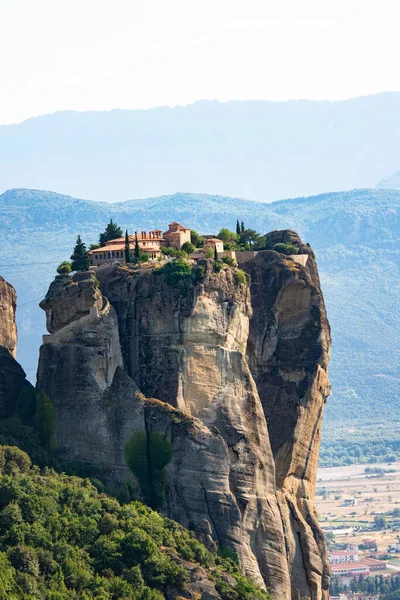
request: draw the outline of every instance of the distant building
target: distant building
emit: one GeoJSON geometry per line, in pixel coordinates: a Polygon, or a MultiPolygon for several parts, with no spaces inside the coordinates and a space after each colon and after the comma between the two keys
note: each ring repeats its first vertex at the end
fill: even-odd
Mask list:
{"type": "Polygon", "coordinates": [[[353,576],[363,574],[361,575],[367,576],[371,573],[369,567],[362,563],[358,562],[351,562],[353,563],[335,564],[331,564],[331,572],[332,576],[351,575],[353,576]]]}
{"type": "Polygon", "coordinates": [[[169,224],[169,231],[164,232],[163,236],[166,241],[168,246],[171,246],[177,249],[181,249],[183,244],[191,241],[191,230],[188,228],[183,227],[183,226],[176,222],[169,224]]]}
{"type": "Polygon", "coordinates": [[[343,506],[357,506],[358,502],[357,499],[353,498],[345,498],[343,504],[343,506]]]}
{"type": "Polygon", "coordinates": [[[359,558],[358,550],[352,551],[346,550],[341,551],[333,551],[328,553],[328,558],[331,565],[347,563],[351,563],[358,562],[359,558]]]}
{"type": "Polygon", "coordinates": [[[386,561],[378,560],[370,558],[366,558],[362,560],[362,563],[366,565],[370,570],[370,571],[374,571],[387,569],[387,565],[386,561]]]}
{"type": "Polygon", "coordinates": [[[375,549],[377,546],[376,540],[372,539],[373,538],[369,539],[368,538],[362,540],[362,544],[365,548],[366,549],[375,549]]]}
{"type": "MultiPolygon", "coordinates": [[[[157,230],[136,232],[129,236],[130,257],[133,261],[135,247],[137,238],[140,251],[149,255],[149,260],[156,260],[161,254],[161,246],[170,246],[180,250],[185,241],[190,241],[190,229],[182,226],[178,223],[174,222],[169,225],[169,229],[163,235],[161,230],[157,230]]],[[[125,237],[121,237],[107,242],[105,246],[89,251],[90,260],[92,265],[97,266],[107,263],[118,262],[125,263],[125,237]]]]}
{"type": "Polygon", "coordinates": [[[204,252],[205,252],[210,249],[214,252],[217,251],[218,256],[222,256],[224,253],[223,241],[217,238],[209,238],[204,240],[204,252]]]}

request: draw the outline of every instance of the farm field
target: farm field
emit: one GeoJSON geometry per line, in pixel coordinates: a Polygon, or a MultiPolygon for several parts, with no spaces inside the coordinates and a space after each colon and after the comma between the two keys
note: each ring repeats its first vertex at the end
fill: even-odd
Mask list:
{"type": "MultiPolygon", "coordinates": [[[[399,541],[400,529],[400,461],[395,462],[369,465],[362,464],[340,467],[319,468],[317,475],[317,488],[316,505],[321,524],[325,532],[332,531],[334,535],[333,542],[336,547],[343,544],[362,544],[364,539],[375,540],[380,554],[386,554],[388,546],[399,541]],[[386,521],[386,526],[380,530],[373,521],[382,516],[386,521]]],[[[400,554],[396,554],[390,562],[393,567],[400,568],[400,554]]],[[[372,554],[370,550],[360,552],[361,556],[372,554]]]]}

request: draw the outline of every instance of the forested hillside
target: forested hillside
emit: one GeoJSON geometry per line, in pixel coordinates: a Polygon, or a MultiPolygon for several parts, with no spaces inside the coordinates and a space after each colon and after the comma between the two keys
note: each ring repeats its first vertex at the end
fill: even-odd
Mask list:
{"type": "Polygon", "coordinates": [[[32,467],[28,455],[15,447],[0,446],[0,600],[90,600],[161,600],[178,598],[189,589],[194,593],[209,593],[211,597],[225,600],[268,599],[269,595],[250,581],[240,575],[236,561],[212,554],[189,532],[175,522],[161,516],[139,502],[133,502],[122,505],[115,499],[102,492],[100,482],[95,482],[97,487],[87,479],[60,475],[48,468],[32,467]]]}

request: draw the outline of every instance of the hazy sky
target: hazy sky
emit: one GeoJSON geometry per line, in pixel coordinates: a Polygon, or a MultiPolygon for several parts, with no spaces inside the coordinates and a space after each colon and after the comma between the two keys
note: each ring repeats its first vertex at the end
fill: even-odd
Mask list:
{"type": "Polygon", "coordinates": [[[259,99],[280,100],[298,98],[323,99],[339,99],[385,91],[400,89],[400,69],[399,0],[205,0],[0,0],[0,123],[18,122],[30,116],[66,109],[85,110],[102,110],[116,108],[145,108],[161,105],[185,105],[200,99],[259,99]]]}

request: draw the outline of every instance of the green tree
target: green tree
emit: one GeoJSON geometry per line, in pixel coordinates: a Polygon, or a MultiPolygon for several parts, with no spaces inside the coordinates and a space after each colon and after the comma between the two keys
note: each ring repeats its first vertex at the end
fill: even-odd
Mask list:
{"type": "Polygon", "coordinates": [[[240,225],[239,220],[237,220],[236,227],[236,232],[239,237],[241,233],[241,229],[240,225]]]}
{"type": "Polygon", "coordinates": [[[125,238],[125,244],[124,253],[125,263],[127,263],[127,264],[131,262],[130,255],[130,244],[128,232],[126,229],[125,238]]]}
{"type": "Polygon", "coordinates": [[[73,252],[71,256],[72,263],[71,267],[73,271],[88,271],[90,263],[89,256],[85,245],[82,241],[80,235],[78,235],[75,246],[73,252]]]}
{"type": "Polygon", "coordinates": [[[218,255],[217,248],[215,245],[214,250],[214,260],[217,261],[218,259],[218,255]]]}
{"type": "Polygon", "coordinates": [[[196,249],[195,245],[190,242],[185,242],[182,246],[181,250],[182,250],[188,254],[189,255],[193,254],[194,253],[196,249]]]}
{"type": "Polygon", "coordinates": [[[44,448],[51,452],[55,450],[56,446],[55,434],[56,422],[56,414],[54,405],[49,396],[41,389],[37,395],[36,406],[36,429],[37,429],[40,441],[44,448]]]}
{"type": "Polygon", "coordinates": [[[135,238],[134,257],[135,262],[139,262],[140,258],[140,249],[137,236],[136,234],[135,238]]]}
{"type": "Polygon", "coordinates": [[[196,231],[195,230],[191,230],[191,243],[197,248],[202,246],[203,244],[203,239],[201,235],[196,231]]]}
{"type": "Polygon", "coordinates": [[[245,231],[245,228],[243,220],[241,223],[241,233],[242,235],[245,231]]]}
{"type": "Polygon", "coordinates": [[[99,238],[99,242],[101,246],[105,246],[108,241],[116,239],[122,237],[122,231],[120,227],[111,219],[107,225],[104,232],[100,234],[99,238]]]}
{"type": "Polygon", "coordinates": [[[36,394],[35,389],[31,386],[25,386],[19,395],[17,403],[17,411],[18,415],[24,424],[28,426],[34,426],[35,422],[36,408],[36,394]]]}
{"type": "Polygon", "coordinates": [[[137,477],[144,497],[147,504],[153,508],[157,508],[162,505],[165,499],[165,467],[170,461],[172,457],[172,445],[163,434],[156,432],[147,433],[146,431],[138,431],[131,436],[126,443],[124,449],[124,457],[132,473],[137,477]]]}
{"type": "Polygon", "coordinates": [[[384,529],[387,525],[387,519],[385,515],[376,515],[374,518],[374,524],[377,529],[384,529]]]}
{"type": "Polygon", "coordinates": [[[236,233],[229,230],[229,229],[225,228],[221,228],[221,229],[217,235],[217,238],[223,241],[224,242],[236,242],[238,238],[236,233]]]}
{"type": "Polygon", "coordinates": [[[64,261],[59,264],[57,268],[57,272],[58,274],[63,276],[67,276],[71,273],[72,269],[72,263],[69,261],[64,261]]]}
{"type": "Polygon", "coordinates": [[[253,245],[254,245],[259,241],[261,236],[254,230],[252,229],[245,229],[245,230],[241,232],[241,235],[240,240],[243,245],[248,244],[251,251],[253,245]]]}

